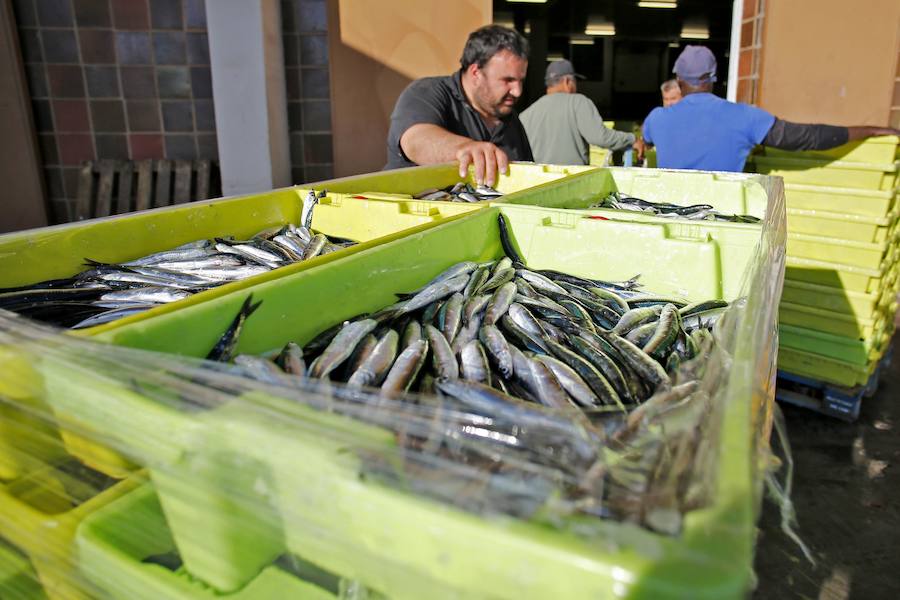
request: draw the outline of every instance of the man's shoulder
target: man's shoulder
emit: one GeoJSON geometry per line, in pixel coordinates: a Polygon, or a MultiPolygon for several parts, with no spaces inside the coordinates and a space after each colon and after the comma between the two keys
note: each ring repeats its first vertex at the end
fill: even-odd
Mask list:
{"type": "Polygon", "coordinates": [[[410,93],[421,94],[433,94],[450,93],[453,87],[452,76],[435,76],[420,78],[412,82],[407,86],[406,91],[410,93]]]}

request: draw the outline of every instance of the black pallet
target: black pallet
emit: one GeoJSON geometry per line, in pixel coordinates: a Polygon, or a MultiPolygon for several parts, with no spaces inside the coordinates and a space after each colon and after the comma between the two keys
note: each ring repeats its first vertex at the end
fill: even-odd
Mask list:
{"type": "Polygon", "coordinates": [[[776,400],[785,402],[813,410],[817,412],[849,422],[855,421],[859,415],[862,399],[872,396],[877,390],[881,371],[890,364],[893,353],[891,349],[881,360],[865,385],[849,388],[794,374],[779,370],[777,376],[776,400]]]}

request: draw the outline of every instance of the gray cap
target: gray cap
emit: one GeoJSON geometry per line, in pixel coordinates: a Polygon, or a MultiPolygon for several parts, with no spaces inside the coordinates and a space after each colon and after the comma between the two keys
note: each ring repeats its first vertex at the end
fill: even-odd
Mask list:
{"type": "Polygon", "coordinates": [[[703,82],[716,82],[717,63],[713,54],[707,47],[698,45],[689,45],[681,52],[674,65],[673,72],[681,79],[692,85],[698,85],[703,82]]]}
{"type": "Polygon", "coordinates": [[[584,76],[575,72],[572,63],[567,60],[564,59],[551,62],[548,65],[545,74],[545,82],[559,77],[569,75],[581,79],[585,79],[584,76]]]}

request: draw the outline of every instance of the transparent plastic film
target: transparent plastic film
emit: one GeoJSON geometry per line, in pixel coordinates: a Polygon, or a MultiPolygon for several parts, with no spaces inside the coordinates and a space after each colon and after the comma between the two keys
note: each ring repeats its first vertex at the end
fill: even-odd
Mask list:
{"type": "MultiPolygon", "coordinates": [[[[366,250],[327,266],[335,275],[380,264],[391,295],[366,290],[372,300],[308,313],[301,334],[292,334],[279,318],[266,321],[281,292],[296,305],[315,295],[320,268],[185,309],[112,336],[112,341],[139,347],[141,334],[192,357],[80,338],[6,312],[0,314],[0,408],[15,434],[0,440],[2,488],[13,503],[4,511],[0,535],[31,564],[36,581],[50,597],[61,580],[69,587],[55,597],[176,598],[384,597],[389,598],[702,597],[741,596],[748,588],[754,526],[771,418],[771,377],[776,352],[775,309],[783,277],[784,209],[780,186],[772,181],[766,215],[751,257],[743,265],[739,292],[725,296],[716,286],[686,288],[681,298],[632,263],[588,270],[575,260],[566,268],[535,252],[542,237],[564,233],[550,215],[537,223],[515,207],[490,208],[437,228],[427,235],[468,238],[483,247],[445,251],[443,260],[428,262],[441,237],[402,238],[391,248],[366,250]],[[43,519],[57,521],[71,514],[69,534],[48,537],[43,519]],[[28,504],[41,493],[67,499],[54,506],[28,504]],[[215,323],[211,336],[190,323],[215,323]],[[29,483],[42,471],[51,473],[50,482],[29,483]],[[50,492],[20,493],[29,485],[50,492]]],[[[632,231],[627,224],[592,222],[610,236],[632,231]]],[[[681,242],[702,261],[713,255],[707,246],[681,242]]],[[[652,225],[643,225],[635,232],[653,245],[652,225]]]]}

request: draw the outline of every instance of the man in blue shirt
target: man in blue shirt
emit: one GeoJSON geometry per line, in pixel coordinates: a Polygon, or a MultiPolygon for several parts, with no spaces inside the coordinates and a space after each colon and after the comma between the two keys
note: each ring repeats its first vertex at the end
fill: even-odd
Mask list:
{"type": "Polygon", "coordinates": [[[889,128],[797,124],[781,120],[766,111],[750,105],[730,102],[711,94],[716,78],[717,62],[711,51],[703,46],[687,46],[675,62],[674,70],[684,99],[672,106],[655,108],[645,120],[642,131],[644,144],[656,146],[658,167],[664,168],[742,172],[747,157],[754,146],[760,144],[788,150],[824,150],[844,144],[850,141],[878,135],[899,135],[900,131],[889,128]]]}

